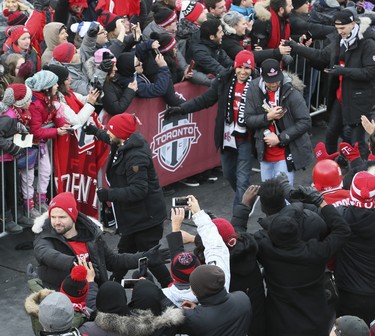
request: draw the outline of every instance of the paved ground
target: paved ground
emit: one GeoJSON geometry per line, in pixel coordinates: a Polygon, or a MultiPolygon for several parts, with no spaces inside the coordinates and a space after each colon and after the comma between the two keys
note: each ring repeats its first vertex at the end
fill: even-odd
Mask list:
{"type": "MultiPolygon", "coordinates": [[[[7,335],[28,336],[33,335],[29,318],[25,312],[23,306],[24,301],[29,292],[26,286],[25,275],[26,264],[31,263],[37,265],[32,250],[23,251],[15,250],[15,246],[21,242],[32,241],[33,237],[31,230],[27,229],[22,234],[14,235],[10,235],[0,238],[0,308],[1,306],[0,322],[1,328],[0,335],[9,336],[7,335]]],[[[217,216],[226,218],[230,220],[232,208],[232,202],[234,195],[228,184],[222,176],[218,172],[219,180],[212,184],[206,183],[196,188],[187,187],[179,183],[173,185],[175,192],[174,197],[183,196],[190,194],[194,195],[198,198],[201,208],[210,210],[217,216]]],[[[311,184],[311,166],[305,171],[297,172],[295,180],[296,184],[311,184]]],[[[257,220],[262,215],[258,203],[252,216],[249,220],[248,231],[253,232],[258,229],[257,220]]],[[[111,248],[115,249],[119,237],[110,233],[105,233],[105,238],[111,248]]],[[[320,129],[313,129],[312,141],[314,146],[322,138],[324,130],[320,129]]],[[[186,221],[183,227],[186,231],[195,232],[194,227],[190,221],[186,221]]],[[[258,173],[254,173],[252,183],[259,183],[260,177],[258,173]]],[[[165,233],[170,233],[170,221],[166,221],[165,226],[165,233]]],[[[167,198],[167,204],[171,205],[171,196],[167,198]]],[[[165,238],[162,244],[166,244],[165,238]]]]}

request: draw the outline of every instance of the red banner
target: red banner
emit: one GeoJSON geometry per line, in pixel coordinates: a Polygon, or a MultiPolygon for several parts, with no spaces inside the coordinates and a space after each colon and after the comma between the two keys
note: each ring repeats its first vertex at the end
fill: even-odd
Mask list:
{"type": "MultiPolygon", "coordinates": [[[[153,157],[153,161],[158,174],[161,185],[164,186],[179,181],[183,179],[220,165],[220,158],[214,143],[214,135],[215,121],[217,113],[217,104],[210,108],[192,114],[186,115],[166,121],[163,118],[163,114],[166,108],[166,104],[163,98],[135,98],[126,112],[131,113],[135,113],[142,123],[138,128],[141,134],[145,136],[150,146],[153,157]]],[[[188,100],[200,95],[207,90],[207,86],[195,85],[188,82],[184,82],[175,85],[175,92],[182,98],[188,100]]],[[[108,120],[108,114],[103,121],[104,125],[108,120]]]]}

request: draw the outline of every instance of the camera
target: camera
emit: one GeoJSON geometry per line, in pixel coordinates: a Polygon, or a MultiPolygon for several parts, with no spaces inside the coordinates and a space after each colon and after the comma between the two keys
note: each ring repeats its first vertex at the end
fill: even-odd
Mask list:
{"type": "MultiPolygon", "coordinates": [[[[188,204],[189,198],[185,197],[174,197],[176,198],[172,198],[172,210],[173,212],[173,208],[184,208],[189,205],[188,204]]],[[[185,209],[185,214],[184,219],[190,219],[192,214],[191,215],[191,210],[187,209],[185,209]]]]}

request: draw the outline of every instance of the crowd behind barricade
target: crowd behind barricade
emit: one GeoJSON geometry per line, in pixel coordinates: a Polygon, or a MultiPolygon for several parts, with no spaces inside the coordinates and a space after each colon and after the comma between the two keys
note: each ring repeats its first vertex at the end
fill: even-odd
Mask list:
{"type": "MultiPolygon", "coordinates": [[[[35,235],[33,247],[38,269],[28,273],[31,294],[24,303],[35,335],[214,335],[284,336],[375,335],[369,328],[375,319],[375,230],[373,225],[375,202],[375,121],[375,1],[321,0],[208,0],[204,1],[144,0],[137,1],[103,0],[2,0],[0,17],[1,61],[0,67],[1,233],[16,234],[30,227],[35,235]],[[126,111],[135,98],[164,98],[166,108],[163,119],[178,122],[186,116],[217,104],[214,138],[224,176],[235,193],[232,221],[206,213],[193,195],[177,199],[171,212],[172,231],[167,237],[168,249],[159,248],[167,211],[162,188],[154,166],[149,144],[137,128],[144,121],[126,111]],[[120,237],[117,253],[111,250],[104,239],[102,223],[98,220],[97,203],[112,211],[120,237]],[[187,101],[176,94],[174,84],[183,81],[206,86],[206,92],[187,101]],[[313,113],[325,104],[327,113],[314,119],[315,124],[325,128],[325,141],[312,148],[310,137],[313,113]],[[252,235],[246,231],[257,196],[265,217],[258,221],[262,229],[252,235]],[[312,172],[313,187],[294,185],[294,175],[314,161],[318,161],[312,172]],[[181,230],[182,221],[191,214],[197,228],[195,236],[181,230]],[[261,186],[252,185],[251,172],[256,159],[260,164],[261,186]],[[194,243],[195,251],[185,251],[184,244],[194,243]],[[133,287],[129,303],[124,287],[133,287]],[[129,280],[124,278],[129,270],[137,269],[129,280]],[[78,179],[83,173],[87,179],[87,186],[78,179]],[[76,193],[74,178],[78,180],[80,192],[76,193]],[[170,270],[164,265],[170,261],[170,270]]],[[[192,176],[182,182],[190,186],[199,186],[200,176],[192,176]]],[[[215,180],[211,172],[206,172],[203,179],[215,180]]]]}

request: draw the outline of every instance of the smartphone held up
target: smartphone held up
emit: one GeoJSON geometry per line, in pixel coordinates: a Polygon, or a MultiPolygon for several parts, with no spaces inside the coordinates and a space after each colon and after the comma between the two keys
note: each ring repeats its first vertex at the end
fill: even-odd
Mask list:
{"type": "Polygon", "coordinates": [[[190,219],[192,214],[191,215],[191,210],[186,208],[188,205],[189,198],[187,197],[174,197],[176,198],[172,198],[172,209],[175,208],[184,208],[185,210],[185,214],[184,218],[186,219],[190,219]]]}

